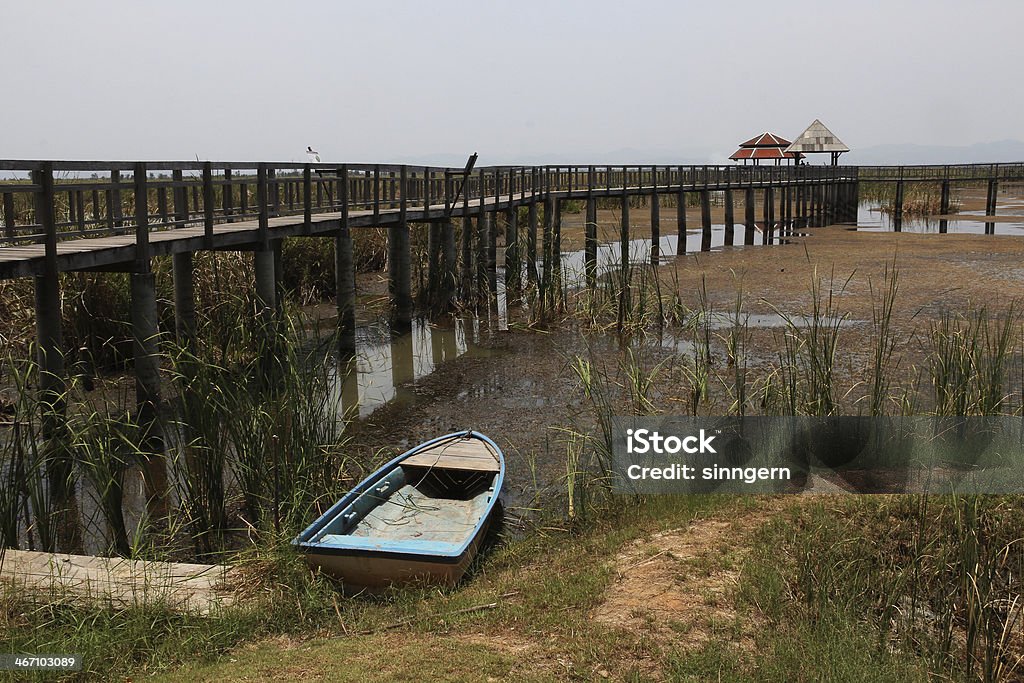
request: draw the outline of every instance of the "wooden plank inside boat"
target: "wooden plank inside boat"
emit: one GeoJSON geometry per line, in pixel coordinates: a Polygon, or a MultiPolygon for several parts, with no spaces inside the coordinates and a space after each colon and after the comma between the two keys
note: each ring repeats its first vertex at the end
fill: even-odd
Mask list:
{"type": "Polygon", "coordinates": [[[411,456],[401,463],[405,466],[415,466],[447,469],[489,472],[498,472],[500,468],[497,455],[491,447],[483,441],[473,438],[460,438],[442,442],[411,456]]]}

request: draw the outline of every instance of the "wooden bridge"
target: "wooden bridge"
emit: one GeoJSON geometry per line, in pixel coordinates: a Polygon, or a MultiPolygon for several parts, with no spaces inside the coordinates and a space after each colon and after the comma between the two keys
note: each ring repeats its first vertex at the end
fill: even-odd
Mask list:
{"type": "MultiPolygon", "coordinates": [[[[733,194],[745,193],[744,242],[752,245],[755,232],[755,192],[761,193],[762,220],[768,234],[778,226],[782,228],[856,222],[860,181],[895,183],[898,219],[905,183],[941,182],[943,210],[948,210],[950,186],[957,182],[988,183],[987,214],[994,214],[998,182],[1024,180],[1024,164],[884,167],[594,166],[474,167],[472,161],[463,169],[396,165],[174,162],[0,161],[3,221],[0,243],[0,279],[34,277],[41,391],[58,405],[64,376],[58,273],[66,271],[101,270],[130,272],[131,310],[139,404],[154,411],[159,395],[158,327],[152,259],[172,256],[176,335],[186,340],[196,329],[193,289],[193,254],[205,250],[253,250],[256,293],[264,323],[277,311],[281,239],[288,237],[335,239],[340,354],[355,352],[355,279],[351,231],[371,227],[387,228],[389,285],[394,330],[407,329],[413,314],[410,231],[418,223],[428,228],[428,299],[442,308],[455,301],[494,295],[497,285],[497,223],[505,222],[504,266],[506,291],[519,291],[524,279],[546,293],[560,275],[562,204],[571,199],[586,205],[585,270],[589,283],[597,279],[597,201],[613,199],[621,208],[621,262],[628,262],[630,198],[673,195],[684,208],[688,193],[699,194],[704,246],[711,246],[710,192],[724,192],[727,244],[734,239],[733,194]],[[528,208],[521,227],[518,207],[528,208]],[[461,221],[457,246],[455,220],[461,221]]],[[[657,264],[661,230],[659,201],[651,201],[651,258],[657,264]]],[[[675,219],[679,254],[686,246],[686,211],[679,210],[675,219]]]]}

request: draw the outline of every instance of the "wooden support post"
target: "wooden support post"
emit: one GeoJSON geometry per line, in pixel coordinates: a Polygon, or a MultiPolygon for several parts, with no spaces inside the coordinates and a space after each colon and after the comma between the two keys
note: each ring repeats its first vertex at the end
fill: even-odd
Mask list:
{"type": "Polygon", "coordinates": [[[505,282],[507,295],[518,293],[521,288],[521,282],[522,266],[519,253],[518,211],[516,207],[510,206],[505,213],[506,223],[505,250],[505,282]]]}
{"type": "Polygon", "coordinates": [[[497,210],[490,212],[489,219],[487,226],[488,230],[487,237],[488,241],[487,262],[487,271],[489,292],[491,296],[496,296],[497,290],[497,238],[499,214],[497,210]]]}
{"type": "Polygon", "coordinates": [[[650,198],[651,204],[650,210],[651,232],[650,262],[653,266],[657,266],[660,258],[660,199],[657,192],[656,179],[656,170],[653,174],[655,185],[650,198]]]}
{"type": "MultiPolygon", "coordinates": [[[[38,399],[42,410],[42,435],[45,441],[44,447],[49,493],[58,501],[66,500],[71,489],[72,466],[66,450],[60,445],[60,433],[64,425],[66,387],[64,354],[61,321],[61,305],[56,257],[56,228],[54,208],[54,183],[52,162],[44,162],[41,170],[32,172],[32,182],[40,187],[34,196],[36,219],[44,233],[45,249],[44,273],[35,278],[35,305],[39,383],[38,399]]],[[[53,539],[47,539],[48,545],[53,539]]]]}
{"type": "Polygon", "coordinates": [[[684,255],[686,252],[687,230],[687,198],[686,193],[682,188],[682,179],[680,176],[680,188],[677,195],[677,247],[676,251],[677,255],[684,255]]]}
{"type": "MultiPolygon", "coordinates": [[[[988,180],[985,213],[986,216],[995,216],[998,202],[998,180],[995,176],[988,180]]],[[[985,234],[995,234],[995,221],[985,223],[985,234]]]]}
{"type": "Polygon", "coordinates": [[[940,215],[946,215],[949,213],[950,203],[950,181],[946,179],[941,182],[940,197],[940,215]]]}
{"type": "Polygon", "coordinates": [[[338,175],[343,179],[339,187],[340,216],[339,229],[335,237],[335,247],[336,287],[338,322],[338,353],[340,358],[352,358],[356,351],[356,324],[355,317],[356,295],[355,269],[353,243],[349,223],[349,190],[347,181],[348,175],[347,166],[342,166],[338,175]]]}
{"type": "Polygon", "coordinates": [[[554,220],[552,240],[552,272],[553,278],[551,291],[553,296],[552,303],[555,301],[555,293],[561,291],[562,284],[561,251],[562,205],[562,200],[556,199],[554,203],[554,220]]]}
{"type": "Polygon", "coordinates": [[[536,285],[539,279],[537,265],[538,256],[537,251],[539,219],[538,214],[538,200],[533,200],[528,206],[527,256],[527,276],[529,282],[536,285]]]}
{"type": "Polygon", "coordinates": [[[457,257],[454,224],[450,221],[445,221],[442,225],[441,233],[442,259],[443,267],[440,282],[438,301],[438,310],[448,311],[454,303],[457,278],[457,257]]]}
{"type": "Polygon", "coordinates": [[[774,232],[775,224],[775,193],[773,187],[769,186],[764,189],[765,195],[765,219],[762,234],[762,244],[769,244],[771,236],[774,232]]]}
{"type": "Polygon", "coordinates": [[[701,251],[710,251],[712,242],[712,221],[709,190],[705,189],[700,191],[700,199],[702,230],[702,234],[701,251]]]}
{"type": "Polygon", "coordinates": [[[490,244],[492,215],[488,212],[481,209],[478,214],[477,227],[477,288],[480,299],[486,300],[493,290],[490,286],[491,262],[490,256],[491,252],[490,244]]]}
{"type": "Polygon", "coordinates": [[[222,188],[222,213],[227,223],[233,223],[233,210],[234,196],[232,181],[232,172],[230,168],[225,168],[224,173],[224,184],[222,188]]]}
{"type": "Polygon", "coordinates": [[[752,186],[748,186],[745,190],[745,195],[744,199],[745,205],[745,221],[744,244],[753,244],[753,237],[756,230],[756,218],[755,191],[752,186]]]}
{"type": "Polygon", "coordinates": [[[553,257],[552,259],[555,203],[553,198],[548,195],[544,201],[544,211],[542,243],[541,300],[553,299],[550,290],[553,285],[553,257]]]}
{"type": "Polygon", "coordinates": [[[194,272],[193,254],[190,250],[173,254],[172,259],[174,307],[175,317],[175,332],[178,343],[182,346],[189,345],[194,338],[196,329],[196,315],[193,270],[194,272]]]}
{"type": "Polygon", "coordinates": [[[120,188],[120,171],[116,170],[111,172],[111,182],[114,186],[112,190],[108,192],[108,211],[110,220],[112,227],[117,228],[123,227],[123,217],[122,194],[120,188]]]}
{"type": "Polygon", "coordinates": [[[626,309],[628,305],[630,289],[629,276],[630,269],[629,256],[629,246],[630,236],[629,197],[626,191],[627,182],[624,173],[621,200],[620,254],[619,283],[618,281],[619,295],[617,322],[617,329],[621,332],[625,323],[626,309]]]}
{"type": "Polygon", "coordinates": [[[904,182],[901,176],[896,185],[893,213],[894,230],[898,232],[901,231],[902,225],[904,190],[904,182]]]}
{"type": "Polygon", "coordinates": [[[389,291],[392,306],[391,315],[392,334],[402,334],[411,330],[413,307],[411,292],[411,252],[409,228],[406,217],[407,200],[405,190],[407,167],[401,166],[401,192],[398,221],[388,226],[388,255],[389,291]]]}
{"type": "Polygon", "coordinates": [[[586,215],[584,260],[585,272],[585,278],[588,286],[592,287],[596,284],[597,274],[597,251],[598,247],[597,230],[597,200],[591,195],[586,201],[586,215]]]}
{"type": "Polygon", "coordinates": [[[5,237],[12,240],[15,236],[16,220],[14,205],[14,197],[13,193],[8,192],[3,194],[4,225],[5,231],[5,237]]]}
{"type": "Polygon", "coordinates": [[[730,245],[734,243],[734,204],[733,191],[730,189],[724,189],[724,240],[725,244],[730,245]]]}

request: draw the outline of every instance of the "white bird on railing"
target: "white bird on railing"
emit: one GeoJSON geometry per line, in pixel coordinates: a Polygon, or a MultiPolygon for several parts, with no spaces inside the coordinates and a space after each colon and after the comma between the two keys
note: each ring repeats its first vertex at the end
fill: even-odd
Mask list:
{"type": "Polygon", "coordinates": [[[312,146],[307,146],[306,152],[309,162],[314,163],[320,163],[321,159],[318,151],[313,150],[312,146]]]}

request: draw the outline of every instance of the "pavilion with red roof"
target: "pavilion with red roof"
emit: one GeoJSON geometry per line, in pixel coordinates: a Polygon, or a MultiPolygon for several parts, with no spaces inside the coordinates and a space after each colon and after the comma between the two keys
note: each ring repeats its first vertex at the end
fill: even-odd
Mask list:
{"type": "Polygon", "coordinates": [[[758,165],[763,161],[773,161],[777,165],[784,161],[790,162],[798,161],[804,156],[798,152],[786,152],[786,148],[790,146],[791,142],[767,131],[741,144],[739,149],[729,159],[736,161],[742,160],[745,166],[748,160],[752,160],[754,165],[758,165]]]}

